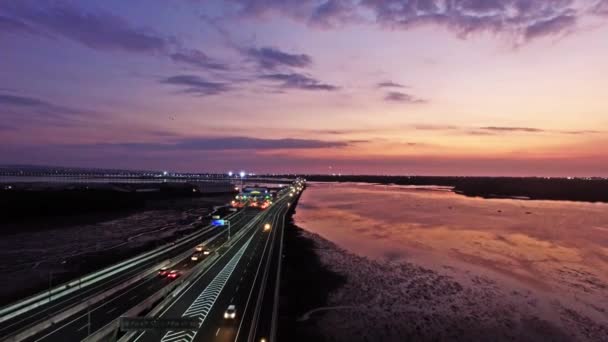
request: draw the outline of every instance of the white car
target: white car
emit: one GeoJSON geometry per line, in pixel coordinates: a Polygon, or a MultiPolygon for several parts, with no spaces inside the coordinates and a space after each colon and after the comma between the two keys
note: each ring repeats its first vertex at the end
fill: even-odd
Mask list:
{"type": "Polygon", "coordinates": [[[204,245],[200,244],[202,245],[198,245],[195,247],[195,251],[198,252],[202,252],[204,248],[204,245]]]}
{"type": "Polygon", "coordinates": [[[203,256],[199,253],[196,253],[192,255],[191,258],[192,261],[197,261],[201,259],[202,257],[203,256]]]}
{"type": "Polygon", "coordinates": [[[229,305],[224,314],[224,318],[227,319],[235,319],[236,315],[236,309],[235,305],[229,305]]]}

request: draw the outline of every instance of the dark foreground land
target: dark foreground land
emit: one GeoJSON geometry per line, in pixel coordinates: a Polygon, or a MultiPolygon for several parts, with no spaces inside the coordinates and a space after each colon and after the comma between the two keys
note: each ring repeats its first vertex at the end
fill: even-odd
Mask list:
{"type": "MultiPolygon", "coordinates": [[[[170,242],[191,233],[207,224],[214,207],[226,205],[234,195],[229,193],[202,194],[186,184],[169,184],[156,187],[156,191],[140,191],[105,184],[89,186],[84,185],[61,187],[20,189],[16,186],[9,190],[0,190],[0,205],[3,209],[0,219],[0,272],[11,275],[0,280],[0,304],[5,304],[102,268],[170,242]]],[[[224,215],[229,212],[226,207],[216,213],[224,215]]]]}
{"type": "Polygon", "coordinates": [[[556,200],[598,202],[608,202],[608,179],[556,178],[529,178],[507,177],[436,177],[414,176],[384,176],[362,175],[332,176],[328,175],[309,175],[304,177],[310,181],[337,182],[361,182],[385,184],[429,186],[450,186],[456,192],[463,195],[487,198],[511,198],[515,197],[538,200],[556,200]]]}
{"type": "Polygon", "coordinates": [[[313,309],[327,305],[329,294],[344,284],[346,280],[344,276],[330,270],[322,264],[320,259],[315,251],[318,247],[314,241],[303,236],[303,230],[294,224],[292,216],[295,212],[296,205],[292,205],[288,218],[284,238],[284,255],[282,269],[279,308],[278,341],[325,341],[317,326],[316,318],[301,320],[303,315],[313,309]]]}

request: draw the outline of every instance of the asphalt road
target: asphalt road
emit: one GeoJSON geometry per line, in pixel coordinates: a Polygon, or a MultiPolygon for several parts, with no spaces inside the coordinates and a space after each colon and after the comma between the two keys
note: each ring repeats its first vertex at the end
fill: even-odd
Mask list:
{"type": "MultiPolygon", "coordinates": [[[[93,333],[136,305],[168,284],[171,280],[167,278],[160,277],[156,274],[151,275],[132,284],[102,301],[95,304],[88,310],[83,310],[69,318],[27,339],[26,341],[79,341],[88,336],[89,331],[93,333]]],[[[208,245],[212,249],[222,244],[226,239],[226,228],[217,228],[202,235],[201,238],[176,251],[175,255],[179,255],[189,249],[193,249],[195,245],[204,241],[217,234],[223,234],[208,245]]],[[[258,212],[254,210],[246,210],[232,221],[231,231],[233,235],[247,224],[258,212]]],[[[171,268],[185,272],[201,261],[191,261],[189,255],[184,259],[171,268]]],[[[129,278],[121,275],[117,280],[104,283],[103,289],[107,289],[129,278]]],[[[75,298],[62,302],[64,308],[76,302],[83,297],[80,293],[75,298]]],[[[59,304],[55,304],[58,311],[63,307],[59,304]]],[[[46,314],[42,313],[35,316],[41,315],[45,318],[46,314]]],[[[134,272],[129,272],[131,277],[134,272]]]]}
{"type": "Polygon", "coordinates": [[[259,342],[262,334],[269,334],[273,308],[276,283],[276,271],[280,262],[279,252],[289,197],[285,196],[264,212],[265,217],[237,240],[233,241],[232,247],[227,251],[204,273],[197,279],[168,307],[158,317],[167,318],[196,317],[202,323],[197,331],[183,331],[162,333],[146,332],[136,335],[133,341],[189,342],[194,341],[246,341],[250,336],[259,342]],[[236,319],[224,319],[224,312],[230,304],[236,306],[236,319]],[[263,231],[263,225],[269,222],[272,227],[270,231],[263,231]]]}

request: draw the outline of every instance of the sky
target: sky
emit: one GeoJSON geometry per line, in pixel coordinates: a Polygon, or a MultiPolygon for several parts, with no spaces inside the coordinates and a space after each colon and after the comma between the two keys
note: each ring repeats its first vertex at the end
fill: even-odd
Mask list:
{"type": "Polygon", "coordinates": [[[608,0],[185,0],[27,1],[8,0],[0,2],[0,164],[15,164],[165,170],[189,172],[244,170],[248,172],[366,174],[527,176],[608,176],[608,0]]]}

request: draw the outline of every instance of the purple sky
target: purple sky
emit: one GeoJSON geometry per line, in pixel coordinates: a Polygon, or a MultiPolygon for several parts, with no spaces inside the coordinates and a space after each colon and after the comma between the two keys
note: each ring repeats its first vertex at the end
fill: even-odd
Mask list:
{"type": "Polygon", "coordinates": [[[0,164],[25,164],[188,171],[222,171],[241,169],[257,172],[290,172],[472,175],[608,176],[608,0],[249,0],[11,1],[0,2],[0,164]]]}

